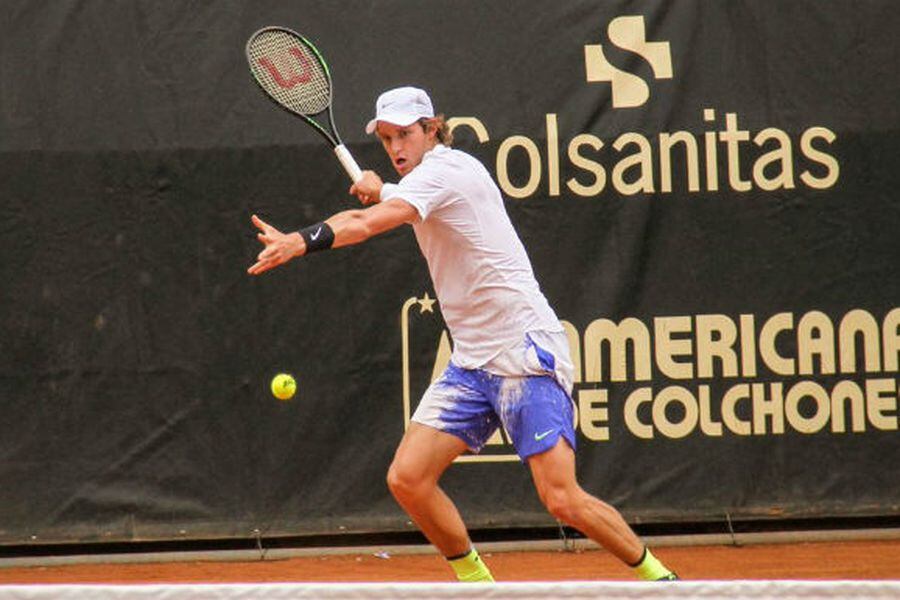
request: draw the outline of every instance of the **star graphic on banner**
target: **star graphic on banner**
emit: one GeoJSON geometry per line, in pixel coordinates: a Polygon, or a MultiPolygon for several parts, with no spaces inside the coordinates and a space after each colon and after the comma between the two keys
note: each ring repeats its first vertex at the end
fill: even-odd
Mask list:
{"type": "Polygon", "coordinates": [[[433,304],[437,301],[430,298],[427,292],[425,292],[422,298],[416,300],[420,306],[420,314],[421,314],[427,311],[433,313],[433,304]]]}

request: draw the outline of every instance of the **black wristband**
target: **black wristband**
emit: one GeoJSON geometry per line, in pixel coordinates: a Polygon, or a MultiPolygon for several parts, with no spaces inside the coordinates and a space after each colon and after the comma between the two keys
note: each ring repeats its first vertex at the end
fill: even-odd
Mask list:
{"type": "Polygon", "coordinates": [[[306,243],[306,254],[317,251],[330,249],[334,241],[334,233],[330,226],[324,222],[320,222],[304,228],[298,231],[306,243]]]}

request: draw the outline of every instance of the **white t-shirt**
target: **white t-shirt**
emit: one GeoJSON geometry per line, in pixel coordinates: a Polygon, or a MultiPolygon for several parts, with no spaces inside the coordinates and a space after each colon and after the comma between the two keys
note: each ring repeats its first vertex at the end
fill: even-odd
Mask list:
{"type": "Polygon", "coordinates": [[[525,250],[508,217],[498,188],[481,162],[466,153],[439,144],[425,154],[421,163],[397,184],[385,184],[381,193],[382,202],[397,197],[416,207],[421,220],[413,225],[419,246],[426,259],[443,316],[454,342],[452,361],[458,366],[471,369],[482,367],[506,350],[520,346],[529,331],[564,331],[540,289],[525,250]]]}

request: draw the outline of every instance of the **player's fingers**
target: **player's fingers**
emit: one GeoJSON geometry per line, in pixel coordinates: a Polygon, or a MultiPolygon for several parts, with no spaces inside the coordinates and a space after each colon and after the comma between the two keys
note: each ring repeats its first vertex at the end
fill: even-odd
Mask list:
{"type": "Polygon", "coordinates": [[[269,253],[262,253],[257,257],[258,259],[251,269],[253,270],[253,274],[258,274],[268,270],[280,264],[276,257],[274,257],[269,253]]]}
{"type": "Polygon", "coordinates": [[[258,233],[257,236],[258,240],[263,243],[267,245],[271,244],[274,240],[270,237],[264,233],[258,233]]]}
{"type": "Polygon", "coordinates": [[[251,218],[252,224],[259,229],[265,232],[270,226],[257,216],[258,215],[253,214],[251,218]]]}
{"type": "Polygon", "coordinates": [[[252,267],[250,273],[254,275],[258,275],[267,271],[271,269],[273,265],[265,263],[258,263],[252,267]]]}

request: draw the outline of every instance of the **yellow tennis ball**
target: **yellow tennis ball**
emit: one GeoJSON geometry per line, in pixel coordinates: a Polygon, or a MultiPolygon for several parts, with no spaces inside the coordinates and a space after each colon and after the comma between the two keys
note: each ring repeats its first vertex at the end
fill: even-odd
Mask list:
{"type": "Polygon", "coordinates": [[[273,378],[271,384],[271,390],[273,395],[280,400],[288,400],[292,398],[296,391],[296,381],[290,374],[280,373],[273,378]]]}

